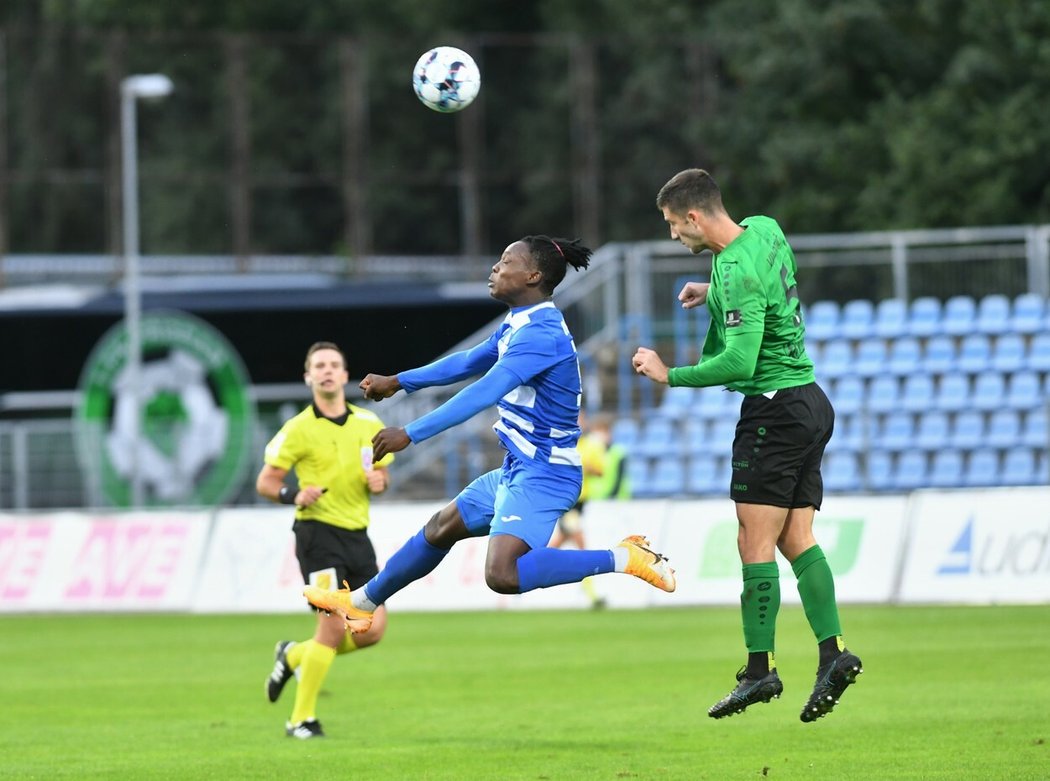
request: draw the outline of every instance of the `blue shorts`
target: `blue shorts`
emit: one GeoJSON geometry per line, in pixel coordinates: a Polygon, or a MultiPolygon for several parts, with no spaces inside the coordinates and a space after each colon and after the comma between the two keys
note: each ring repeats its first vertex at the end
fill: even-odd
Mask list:
{"type": "Polygon", "coordinates": [[[577,503],[582,481],[582,470],[568,466],[552,468],[546,465],[540,466],[508,454],[501,468],[481,475],[462,490],[455,500],[462,519],[473,536],[508,534],[523,540],[533,549],[546,547],[560,517],[577,503]]]}

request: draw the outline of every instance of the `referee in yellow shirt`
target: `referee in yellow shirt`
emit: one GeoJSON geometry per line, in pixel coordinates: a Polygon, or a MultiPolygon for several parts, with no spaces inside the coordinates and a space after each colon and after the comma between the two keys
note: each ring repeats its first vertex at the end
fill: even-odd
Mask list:
{"type": "MultiPolygon", "coordinates": [[[[259,495],[278,503],[295,505],[296,554],[304,580],[311,585],[336,590],[345,580],[351,589],[360,587],[378,573],[375,552],[368,535],[370,495],[383,492],[389,484],[388,465],[394,458],[392,454],[372,464],[372,437],[385,426],[374,413],[346,402],[345,387],[349,380],[344,353],[333,342],[316,342],[306,353],[304,380],[314,396],[311,405],[285,423],[265,449],[264,465],[255,484],[259,495]],[[294,466],[299,487],[286,486],[286,476],[294,466]]],[[[335,656],[378,643],[386,628],[386,609],[380,606],[367,633],[350,633],[340,615],[317,612],[316,630],[311,640],[277,642],[274,667],[265,684],[269,702],[276,702],[288,680],[294,675],[299,679],[292,714],[286,725],[286,735],[304,740],[325,735],[316,716],[318,694],[335,656]]]]}

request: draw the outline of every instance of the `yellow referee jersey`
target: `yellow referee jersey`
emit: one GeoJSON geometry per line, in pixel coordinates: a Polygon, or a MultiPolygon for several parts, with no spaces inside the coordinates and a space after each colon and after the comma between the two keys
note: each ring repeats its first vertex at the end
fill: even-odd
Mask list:
{"type": "MultiPolygon", "coordinates": [[[[342,425],[322,416],[312,404],[287,422],[266,446],[264,458],[266,464],[289,471],[294,468],[300,486],[313,485],[327,488],[327,492],[308,508],[296,511],[296,520],[317,520],[350,530],[365,530],[369,523],[369,494],[361,452],[371,453],[372,436],[384,427],[382,421],[372,412],[348,403],[348,417],[342,425]]],[[[394,454],[389,454],[375,466],[386,466],[394,460],[394,454]]]]}

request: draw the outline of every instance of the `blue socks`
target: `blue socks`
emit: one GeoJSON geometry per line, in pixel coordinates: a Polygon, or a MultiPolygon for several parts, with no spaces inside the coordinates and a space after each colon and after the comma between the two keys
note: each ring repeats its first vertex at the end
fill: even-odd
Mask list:
{"type": "Polygon", "coordinates": [[[524,593],[532,590],[556,585],[580,582],[586,577],[614,571],[613,553],[608,550],[565,550],[553,548],[535,548],[517,560],[519,593],[524,593]]]}
{"type": "Polygon", "coordinates": [[[386,602],[388,598],[412,582],[421,578],[430,573],[443,559],[450,550],[431,545],[424,537],[424,531],[422,528],[417,534],[406,542],[386,563],[381,572],[371,579],[364,587],[365,594],[376,606],[386,602]]]}

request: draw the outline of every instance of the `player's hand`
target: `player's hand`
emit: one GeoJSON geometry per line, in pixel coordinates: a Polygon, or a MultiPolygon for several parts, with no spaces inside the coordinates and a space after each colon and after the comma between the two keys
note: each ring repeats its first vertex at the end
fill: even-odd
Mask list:
{"type": "Polygon", "coordinates": [[[668,383],[668,368],[662,361],[657,353],[651,349],[640,346],[631,360],[636,373],[644,375],[657,382],[668,383]]]}
{"type": "Polygon", "coordinates": [[[383,492],[387,486],[387,477],[383,469],[372,469],[365,472],[366,480],[370,493],[377,494],[383,492]]]}
{"type": "Polygon", "coordinates": [[[296,496],[295,501],[295,506],[301,509],[309,506],[316,502],[328,489],[320,486],[301,486],[299,491],[296,496]]]}
{"type": "Polygon", "coordinates": [[[388,454],[404,450],[412,442],[403,428],[388,427],[379,431],[372,439],[374,460],[378,462],[388,454]]]}
{"type": "Polygon", "coordinates": [[[359,386],[362,391],[365,398],[374,401],[379,401],[395,394],[401,387],[398,379],[396,375],[387,376],[374,374],[368,374],[361,382],[359,386]]]}
{"type": "Polygon", "coordinates": [[[687,282],[678,295],[678,299],[682,304],[682,309],[691,309],[704,304],[706,302],[710,283],[691,282],[687,282]]]}

